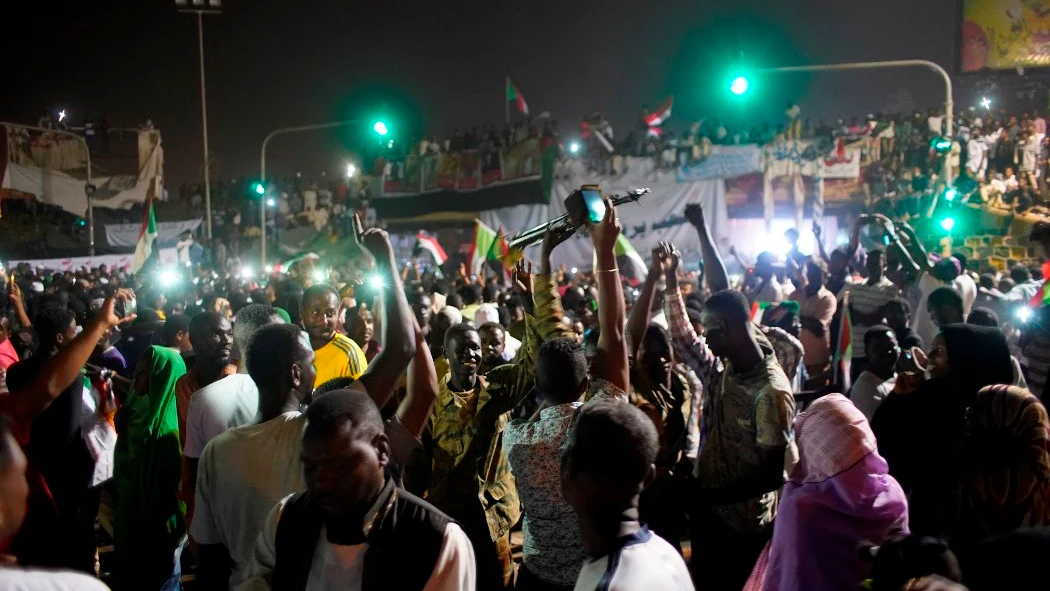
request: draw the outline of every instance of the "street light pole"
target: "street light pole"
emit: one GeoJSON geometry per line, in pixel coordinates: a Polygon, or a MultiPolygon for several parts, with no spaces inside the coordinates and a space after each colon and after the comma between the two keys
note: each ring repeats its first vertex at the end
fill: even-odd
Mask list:
{"type": "MultiPolygon", "coordinates": [[[[892,60],[888,61],[860,62],[820,65],[779,67],[761,69],[757,72],[806,72],[881,69],[905,67],[920,67],[929,68],[940,75],[945,85],[945,135],[951,139],[953,131],[953,88],[950,76],[941,66],[934,62],[926,60],[892,60]]],[[[945,156],[942,174],[947,186],[951,185],[952,178],[950,154],[945,156]]]]}
{"type": "Polygon", "coordinates": [[[201,107],[203,146],[203,170],[205,190],[206,227],[206,235],[210,240],[212,236],[212,216],[210,192],[210,158],[208,142],[208,134],[205,73],[205,64],[203,34],[203,14],[221,14],[221,0],[192,0],[192,7],[187,8],[187,0],[174,0],[180,13],[194,13],[197,18],[200,82],[201,107]],[[204,8],[206,1],[208,7],[204,8]]]}
{"type": "Polygon", "coordinates": [[[87,221],[89,237],[89,256],[95,256],[95,240],[93,206],[93,197],[95,190],[92,180],[91,154],[85,137],[70,131],[23,125],[6,122],[0,122],[0,126],[5,126],[9,128],[18,128],[54,134],[72,138],[83,147],[86,159],[86,176],[85,193],[87,204],[87,221]]]}
{"type": "Polygon", "coordinates": [[[261,268],[266,269],[266,202],[269,191],[266,185],[266,149],[270,140],[279,135],[335,128],[358,123],[359,119],[349,120],[282,128],[271,131],[264,139],[261,146],[260,167],[260,182],[267,192],[260,197],[261,256],[261,268]]]}

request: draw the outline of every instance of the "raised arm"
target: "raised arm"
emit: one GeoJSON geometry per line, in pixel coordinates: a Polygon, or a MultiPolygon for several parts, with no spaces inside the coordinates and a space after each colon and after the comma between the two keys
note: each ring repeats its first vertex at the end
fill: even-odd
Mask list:
{"type": "Polygon", "coordinates": [[[702,206],[698,204],[688,204],[685,209],[685,216],[696,229],[699,236],[707,283],[713,293],[729,288],[728,275],[724,263],[713,242],[708,228],[706,224],[702,206]]]}
{"type": "Polygon", "coordinates": [[[413,435],[418,438],[423,431],[437,395],[438,391],[438,380],[434,364],[427,344],[418,325],[413,318],[413,323],[415,331],[415,353],[408,367],[406,395],[397,409],[397,415],[403,426],[413,435]]]}
{"type": "Polygon", "coordinates": [[[930,261],[928,253],[917,236],[913,228],[908,223],[900,222],[896,226],[900,233],[904,235],[908,239],[907,250],[911,260],[915,265],[919,273],[929,271],[931,267],[930,261]]]}
{"type": "Polygon", "coordinates": [[[652,250],[652,261],[649,268],[648,273],[640,293],[633,306],[627,320],[627,338],[629,358],[635,358],[650,320],[652,305],[657,284],[664,271],[664,267],[660,255],[662,247],[658,246],[652,250]]]}
{"type": "MultiPolygon", "coordinates": [[[[591,236],[597,263],[595,273],[598,286],[599,316],[600,335],[597,347],[596,370],[597,376],[608,381],[623,391],[628,391],[630,382],[627,345],[625,341],[625,305],[621,281],[615,254],[615,246],[621,230],[619,220],[612,202],[608,200],[606,214],[602,221],[591,227],[591,236]]],[[[651,301],[651,294],[647,306],[651,301]]]]}
{"type": "Polygon", "coordinates": [[[122,319],[115,314],[115,304],[118,299],[123,301],[134,298],[132,292],[125,290],[120,290],[106,299],[96,318],[91,321],[80,334],[59,350],[29,382],[23,386],[12,390],[8,395],[12,397],[13,411],[19,415],[19,419],[32,419],[42,412],[75,380],[93,352],[98,342],[109,329],[134,320],[134,314],[122,319]]]}
{"type": "Polygon", "coordinates": [[[814,218],[812,230],[814,234],[817,245],[819,256],[826,264],[830,264],[830,258],[826,251],[823,239],[822,228],[816,219],[814,218]]]}
{"type": "Polygon", "coordinates": [[[677,270],[680,260],[680,253],[673,245],[665,244],[661,253],[666,277],[666,286],[664,308],[677,359],[691,368],[706,388],[715,367],[716,359],[702,338],[697,334],[689,320],[684,302],[678,283],[677,270]]]}
{"type": "Polygon", "coordinates": [[[361,243],[374,257],[378,274],[382,277],[384,285],[382,291],[382,311],[384,316],[382,324],[382,348],[359,379],[379,408],[383,408],[389,400],[400,377],[412,358],[416,348],[415,333],[412,322],[414,315],[405,295],[404,287],[397,269],[394,254],[386,231],[376,228],[360,231],[360,219],[354,215],[355,230],[359,231],[361,243]]]}
{"type": "Polygon", "coordinates": [[[33,326],[26,312],[21,290],[17,283],[12,277],[9,283],[9,298],[18,318],[20,325],[22,329],[28,329],[33,326]]]}
{"type": "Polygon", "coordinates": [[[882,222],[887,235],[891,239],[888,248],[894,249],[899,255],[900,262],[907,272],[911,277],[917,277],[924,271],[911,255],[902,242],[894,225],[889,219],[882,215],[882,222]]]}

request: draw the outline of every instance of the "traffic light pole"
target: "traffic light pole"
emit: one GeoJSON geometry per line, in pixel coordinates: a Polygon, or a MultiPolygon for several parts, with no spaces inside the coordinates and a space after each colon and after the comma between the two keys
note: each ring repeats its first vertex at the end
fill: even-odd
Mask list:
{"type": "MultiPolygon", "coordinates": [[[[946,94],[945,103],[945,135],[951,139],[953,131],[953,86],[950,76],[941,66],[934,62],[926,60],[895,60],[889,61],[858,62],[822,65],[780,67],[759,69],[758,72],[804,72],[837,71],[896,68],[905,67],[919,67],[928,68],[939,74],[944,81],[946,94]]],[[[950,153],[945,155],[942,174],[948,188],[952,180],[950,153]]]]}
{"type": "Polygon", "coordinates": [[[260,260],[262,269],[266,268],[266,202],[269,191],[266,185],[266,149],[270,140],[279,135],[312,131],[335,128],[358,123],[359,119],[348,120],[284,128],[271,131],[264,139],[261,146],[260,169],[260,181],[266,190],[260,200],[261,256],[260,260]]]}
{"type": "Polygon", "coordinates": [[[87,166],[86,175],[85,193],[87,204],[87,221],[89,236],[89,256],[95,256],[95,240],[93,206],[92,200],[95,188],[92,182],[92,171],[90,150],[85,137],[73,132],[62,130],[16,124],[7,122],[0,122],[0,126],[12,127],[60,135],[72,138],[82,146],[85,153],[87,166]]]}

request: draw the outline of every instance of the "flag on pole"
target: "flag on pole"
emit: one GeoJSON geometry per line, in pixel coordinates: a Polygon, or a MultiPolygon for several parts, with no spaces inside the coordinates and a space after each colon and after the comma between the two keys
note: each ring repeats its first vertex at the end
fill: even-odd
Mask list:
{"type": "Polygon", "coordinates": [[[616,255],[622,276],[637,282],[644,280],[648,272],[647,267],[639,254],[623,233],[620,233],[614,246],[614,254],[616,255]]]}
{"type": "Polygon", "coordinates": [[[523,258],[524,254],[523,250],[516,248],[511,248],[508,243],[506,236],[500,227],[489,251],[488,259],[499,263],[504,270],[512,270],[519,260],[523,258]]]}
{"type": "Polygon", "coordinates": [[[482,266],[489,255],[497,236],[496,232],[478,219],[475,220],[474,238],[470,257],[469,274],[476,275],[481,272],[482,266]]]}
{"type": "Polygon", "coordinates": [[[436,238],[425,231],[420,231],[416,237],[416,243],[413,251],[418,252],[425,251],[430,253],[438,265],[440,265],[447,261],[448,257],[436,238]]]}
{"type": "MultiPolygon", "coordinates": [[[[625,236],[621,233],[618,237],[614,247],[614,253],[621,276],[636,285],[644,281],[648,271],[644,261],[625,236]]],[[[593,266],[597,271],[597,256],[594,252],[593,261],[593,266]]]]}
{"type": "Polygon", "coordinates": [[[656,110],[648,114],[643,116],[643,120],[649,128],[657,127],[664,123],[671,115],[674,98],[673,95],[666,100],[664,104],[656,110]]]}
{"type": "Polygon", "coordinates": [[[506,79],[506,99],[508,103],[513,103],[518,112],[524,115],[528,115],[529,112],[527,104],[522,94],[508,77],[506,79]]]}
{"type": "Polygon", "coordinates": [[[851,385],[850,374],[850,367],[853,354],[851,319],[849,308],[849,296],[848,291],[844,296],[842,302],[842,313],[840,320],[837,342],[832,361],[832,369],[835,377],[834,382],[842,385],[843,391],[848,391],[851,385]]]}
{"type": "Polygon", "coordinates": [[[152,198],[148,199],[146,208],[140,228],[133,259],[130,268],[132,274],[138,273],[146,263],[153,251],[153,245],[157,236],[157,229],[152,198]]]}

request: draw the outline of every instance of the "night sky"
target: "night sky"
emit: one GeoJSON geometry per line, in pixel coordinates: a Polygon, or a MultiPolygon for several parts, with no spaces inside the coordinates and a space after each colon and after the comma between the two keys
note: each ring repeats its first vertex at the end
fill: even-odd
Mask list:
{"type": "MultiPolygon", "coordinates": [[[[400,136],[450,133],[454,128],[504,121],[504,76],[509,73],[535,113],[551,111],[565,137],[592,109],[603,108],[621,138],[633,124],[642,103],[658,106],[669,93],[677,95],[672,130],[704,114],[779,123],[787,100],[798,100],[805,117],[846,117],[880,110],[934,106],[943,100],[940,80],[923,70],[781,76],[763,82],[763,91],[746,104],[727,103],[721,82],[727,62],[742,50],[748,63],[776,65],[883,59],[926,58],[952,68],[955,62],[956,0],[884,0],[864,4],[849,0],[536,0],[521,2],[466,0],[447,2],[300,0],[223,0],[223,15],[204,17],[210,137],[219,177],[257,176],[260,141],[271,128],[369,115],[383,105],[400,136]]],[[[178,14],[172,0],[98,0],[94,2],[46,2],[41,0],[4,3],[6,73],[0,95],[0,118],[33,123],[44,110],[66,107],[77,125],[86,113],[109,116],[115,126],[134,126],[148,116],[163,133],[169,186],[202,178],[196,16],[178,14]]],[[[361,134],[318,133],[275,140],[269,152],[270,167],[278,174],[303,173],[307,178],[337,171],[361,134]]]]}

